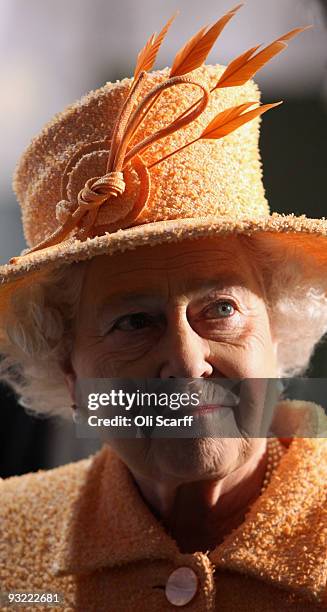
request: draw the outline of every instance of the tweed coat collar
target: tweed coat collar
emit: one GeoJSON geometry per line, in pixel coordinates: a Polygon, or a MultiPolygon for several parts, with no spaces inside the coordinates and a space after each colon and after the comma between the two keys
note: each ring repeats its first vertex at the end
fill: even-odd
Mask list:
{"type": "MultiPolygon", "coordinates": [[[[249,575],[315,600],[323,600],[326,595],[327,567],[327,509],[326,505],[327,479],[327,439],[305,439],[294,439],[283,457],[268,487],[252,506],[243,523],[225,538],[224,542],[209,554],[210,561],[219,569],[226,569],[249,575]]],[[[65,510],[62,524],[63,528],[55,553],[52,572],[58,576],[88,572],[104,567],[112,567],[138,561],[163,559],[185,561],[189,555],[182,555],[175,543],[144,503],[127,468],[105,445],[87,464],[84,477],[75,484],[75,489],[65,510]]]]}

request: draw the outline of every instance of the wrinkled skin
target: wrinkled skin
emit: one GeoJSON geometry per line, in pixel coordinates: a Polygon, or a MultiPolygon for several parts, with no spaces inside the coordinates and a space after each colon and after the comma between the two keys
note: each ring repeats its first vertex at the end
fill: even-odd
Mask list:
{"type": "MultiPolygon", "coordinates": [[[[65,377],[73,402],[75,378],[169,378],[200,378],[263,379],[277,377],[276,348],[270,325],[262,282],[243,245],[237,237],[203,239],[150,247],[140,247],[134,251],[112,256],[99,256],[89,261],[86,269],[75,330],[74,344],[70,362],[65,366],[65,377]]],[[[259,493],[265,466],[265,438],[247,439],[241,429],[237,438],[169,439],[111,439],[110,443],[129,468],[145,500],[162,519],[184,550],[193,550],[214,546],[228,529],[238,523],[246,506],[259,493]],[[198,526],[205,516],[207,528],[198,526]],[[190,515],[185,525],[186,504],[190,515]],[[190,501],[195,510],[190,513],[190,501]]],[[[258,400],[248,410],[254,419],[262,417],[265,380],[257,382],[255,393],[258,400]]]]}

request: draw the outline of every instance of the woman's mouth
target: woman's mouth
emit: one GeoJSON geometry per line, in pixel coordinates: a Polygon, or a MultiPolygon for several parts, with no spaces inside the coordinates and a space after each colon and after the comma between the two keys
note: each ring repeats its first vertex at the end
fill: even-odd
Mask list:
{"type": "Polygon", "coordinates": [[[192,414],[196,416],[199,416],[212,413],[223,409],[230,409],[235,407],[235,406],[219,404],[217,403],[211,403],[213,404],[208,404],[197,406],[195,410],[192,410],[192,414]]]}

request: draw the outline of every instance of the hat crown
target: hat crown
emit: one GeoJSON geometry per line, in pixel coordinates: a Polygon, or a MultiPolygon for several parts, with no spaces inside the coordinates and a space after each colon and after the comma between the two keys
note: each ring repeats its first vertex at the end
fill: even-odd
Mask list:
{"type": "MultiPolygon", "coordinates": [[[[214,91],[204,112],[187,127],[152,144],[127,171],[126,190],[101,207],[94,228],[95,236],[109,231],[119,229],[119,219],[129,214],[136,197],[141,200],[145,182],[150,182],[146,202],[136,220],[132,218],[128,226],[180,218],[197,218],[212,215],[224,217],[253,219],[269,215],[269,208],[264,195],[259,147],[259,118],[255,119],[220,140],[207,139],[195,142],[156,166],[151,167],[156,161],[197,138],[212,119],[223,110],[247,102],[260,102],[260,93],[254,81],[249,81],[244,85],[214,91]]],[[[86,96],[55,117],[31,144],[20,161],[15,176],[14,187],[22,208],[25,236],[30,246],[37,245],[58,227],[58,203],[62,198],[62,180],[68,161],[73,159],[67,178],[66,191],[69,201],[74,202],[89,179],[105,175],[112,134],[119,111],[131,87],[132,79],[125,79],[114,84],[110,83],[86,96]]],[[[184,83],[162,92],[159,103],[155,104],[138,129],[135,141],[139,142],[172,122],[199,99],[199,89],[195,84],[184,83]]],[[[195,82],[201,83],[212,89],[224,70],[224,66],[204,65],[190,73],[195,82]]],[[[166,69],[147,73],[139,100],[156,85],[166,80],[170,71],[166,69]]]]}

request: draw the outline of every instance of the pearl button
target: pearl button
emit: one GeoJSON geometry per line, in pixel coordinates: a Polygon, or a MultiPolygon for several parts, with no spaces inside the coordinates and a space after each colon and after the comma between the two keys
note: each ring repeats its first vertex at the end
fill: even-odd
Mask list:
{"type": "Polygon", "coordinates": [[[175,606],[183,606],[190,602],[194,597],[198,588],[198,578],[195,572],[191,568],[185,567],[180,567],[172,572],[167,581],[165,592],[168,601],[175,606]]]}

